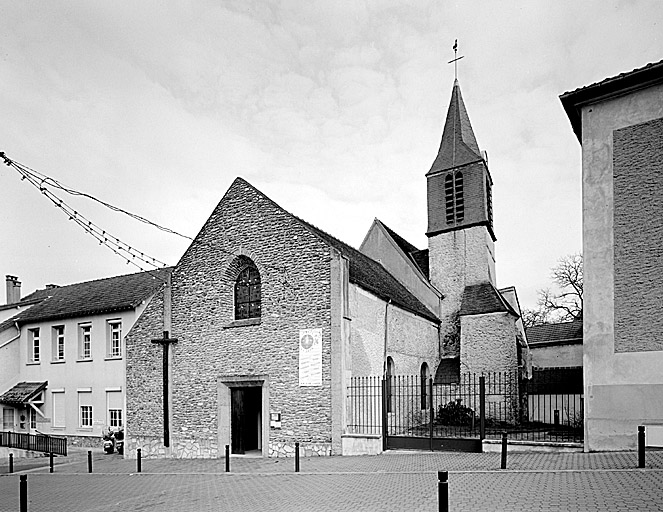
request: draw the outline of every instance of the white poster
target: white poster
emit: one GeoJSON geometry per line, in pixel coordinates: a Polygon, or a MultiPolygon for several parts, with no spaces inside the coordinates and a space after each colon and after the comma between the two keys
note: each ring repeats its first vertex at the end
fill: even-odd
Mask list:
{"type": "Polygon", "coordinates": [[[316,329],[302,329],[299,333],[299,384],[301,387],[310,386],[322,386],[322,328],[316,329]]]}

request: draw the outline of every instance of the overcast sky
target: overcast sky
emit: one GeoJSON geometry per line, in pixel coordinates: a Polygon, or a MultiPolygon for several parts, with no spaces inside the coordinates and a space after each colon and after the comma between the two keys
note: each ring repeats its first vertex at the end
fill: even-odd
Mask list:
{"type": "MultiPolygon", "coordinates": [[[[493,182],[498,287],[516,285],[522,307],[536,304],[536,290],[548,286],[550,269],[563,255],[581,251],[581,150],[558,98],[560,94],[663,59],[663,3],[658,0],[610,1],[551,1],[337,0],[126,2],[93,1],[41,2],[0,0],[0,149],[11,158],[77,189],[194,237],[236,176],[241,176],[286,209],[357,248],[375,217],[420,248],[427,247],[426,174],[437,153],[454,78],[452,43],[459,40],[458,80],[480,148],[487,151],[493,182]]],[[[49,283],[66,284],[137,271],[95,241],[4,164],[0,168],[0,273],[20,276],[24,295],[49,283]]],[[[62,198],[95,223],[141,251],[174,265],[189,243],[91,203],[62,194],[62,198]]]]}

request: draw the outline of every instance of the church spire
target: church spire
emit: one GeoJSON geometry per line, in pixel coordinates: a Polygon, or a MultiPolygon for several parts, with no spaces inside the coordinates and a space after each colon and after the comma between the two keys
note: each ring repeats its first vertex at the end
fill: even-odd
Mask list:
{"type": "Polygon", "coordinates": [[[465,105],[463,101],[458,80],[456,79],[453,86],[452,93],[441,142],[437,156],[428,174],[435,173],[475,162],[482,161],[482,157],[473,131],[465,105]]]}

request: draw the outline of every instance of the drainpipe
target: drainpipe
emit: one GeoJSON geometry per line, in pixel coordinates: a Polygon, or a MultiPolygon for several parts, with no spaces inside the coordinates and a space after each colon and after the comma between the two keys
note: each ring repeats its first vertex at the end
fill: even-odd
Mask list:
{"type": "Polygon", "coordinates": [[[383,378],[386,378],[387,364],[387,356],[388,334],[388,315],[389,305],[393,302],[389,298],[385,306],[384,334],[384,340],[383,363],[383,378]]]}

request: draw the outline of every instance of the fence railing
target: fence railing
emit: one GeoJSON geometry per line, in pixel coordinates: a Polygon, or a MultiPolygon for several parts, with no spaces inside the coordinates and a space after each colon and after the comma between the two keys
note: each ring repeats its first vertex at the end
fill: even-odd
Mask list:
{"type": "Polygon", "coordinates": [[[47,453],[52,453],[58,455],[67,456],[67,439],[64,437],[57,437],[41,434],[34,435],[34,434],[10,432],[6,431],[0,431],[0,446],[47,453]]]}
{"type": "Polygon", "coordinates": [[[551,369],[535,370],[532,379],[521,378],[518,372],[495,372],[480,374],[462,374],[456,383],[437,384],[431,379],[422,382],[419,376],[393,376],[385,380],[380,377],[353,377],[347,391],[347,406],[348,430],[352,433],[378,434],[396,436],[490,438],[499,439],[505,430],[511,439],[547,442],[583,442],[583,414],[582,373],[572,369],[551,369]]]}

